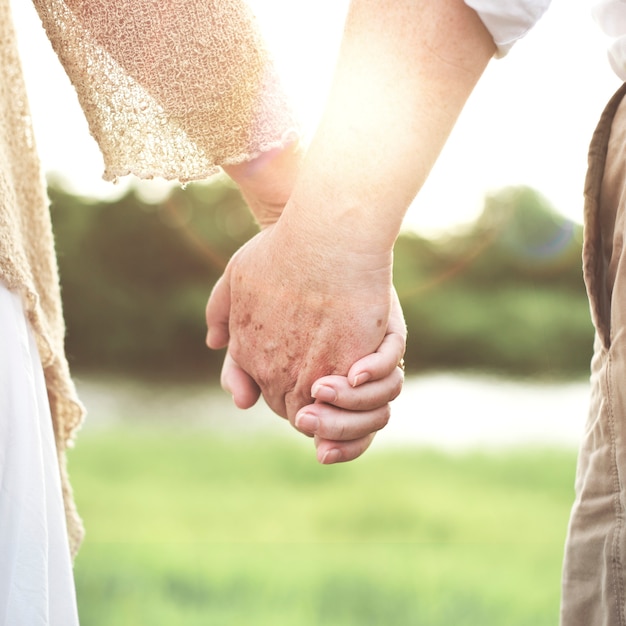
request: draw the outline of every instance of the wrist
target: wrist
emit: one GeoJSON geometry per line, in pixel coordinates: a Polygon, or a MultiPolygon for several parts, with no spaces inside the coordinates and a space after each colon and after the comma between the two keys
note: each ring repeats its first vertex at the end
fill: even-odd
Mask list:
{"type": "Polygon", "coordinates": [[[362,175],[351,175],[351,166],[333,167],[333,160],[320,159],[315,162],[307,160],[295,189],[284,210],[281,221],[288,221],[292,230],[297,233],[305,233],[306,239],[315,241],[323,248],[340,251],[347,255],[353,254],[387,259],[391,254],[402,223],[402,218],[409,203],[398,197],[393,185],[375,175],[364,181],[362,175]]]}
{"type": "Polygon", "coordinates": [[[379,245],[372,243],[372,234],[366,226],[358,236],[344,228],[317,218],[314,212],[302,210],[294,200],[290,200],[279,221],[272,228],[276,249],[281,251],[284,260],[295,268],[301,274],[306,274],[311,291],[329,294],[335,292],[335,285],[341,290],[335,296],[341,297],[343,291],[348,290],[361,291],[368,285],[391,285],[393,258],[392,245],[379,245]]]}
{"type": "Polygon", "coordinates": [[[260,226],[264,228],[275,223],[280,216],[294,187],[297,174],[300,168],[303,153],[298,141],[284,147],[271,150],[260,155],[256,159],[233,165],[223,165],[223,170],[238,186],[247,204],[260,226]]]}

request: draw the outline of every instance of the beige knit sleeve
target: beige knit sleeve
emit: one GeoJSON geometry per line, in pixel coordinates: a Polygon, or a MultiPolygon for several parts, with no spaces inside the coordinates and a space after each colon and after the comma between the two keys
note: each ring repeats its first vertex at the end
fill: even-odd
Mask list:
{"type": "Polygon", "coordinates": [[[104,179],[111,180],[130,173],[142,178],[161,177],[186,181],[205,178],[217,171],[217,166],[249,160],[260,153],[293,141],[297,133],[296,123],[252,15],[244,0],[33,0],[53,46],[76,90],[92,134],[100,146],[105,162],[104,179]]]}

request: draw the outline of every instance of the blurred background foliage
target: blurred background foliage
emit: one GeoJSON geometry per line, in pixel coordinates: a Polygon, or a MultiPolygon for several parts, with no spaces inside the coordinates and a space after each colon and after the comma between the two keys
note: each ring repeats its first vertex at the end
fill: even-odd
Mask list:
{"type": "MultiPolygon", "coordinates": [[[[210,290],[233,252],[258,231],[237,189],[224,180],[172,189],[163,200],[152,202],[133,188],[117,200],[96,200],[74,196],[53,180],[49,186],[67,326],[67,351],[74,372],[113,372],[145,377],[217,377],[223,355],[206,350],[204,310],[210,290]]],[[[395,280],[410,331],[406,361],[410,371],[434,369],[476,369],[505,375],[559,378],[587,375],[593,335],[581,272],[582,227],[559,215],[539,193],[528,187],[511,187],[487,196],[482,214],[472,226],[435,240],[403,231],[395,248],[395,280]]]]}
{"type": "MultiPolygon", "coordinates": [[[[105,397],[102,422],[92,417],[69,461],[79,510],[89,531],[75,568],[81,622],[84,626],[197,624],[350,625],[382,624],[547,626],[558,620],[559,584],[564,536],[571,502],[575,455],[569,450],[521,449],[504,453],[471,452],[458,454],[398,447],[370,452],[356,463],[327,467],[315,463],[309,440],[286,428],[293,441],[233,425],[223,411],[203,399],[200,421],[189,420],[190,406],[172,401],[165,388],[217,377],[223,355],[206,350],[204,308],[211,289],[233,252],[258,231],[237,190],[224,181],[174,188],[157,203],[133,188],[115,201],[78,198],[53,181],[49,187],[68,332],[67,351],[75,374],[118,374],[116,382],[106,380],[88,406],[105,397]],[[138,378],[167,379],[168,384],[144,385],[171,413],[171,420],[157,421],[148,402],[107,403],[121,376],[135,386],[138,378]],[[231,430],[211,430],[205,417],[208,413],[231,430]]],[[[410,371],[476,369],[509,376],[568,378],[587,375],[593,334],[581,274],[581,227],[558,215],[536,191],[523,187],[502,189],[486,199],[481,217],[463,230],[435,239],[404,231],[395,249],[395,280],[409,327],[407,364],[410,371]]],[[[409,417],[424,417],[421,404],[409,417]]],[[[468,407],[468,420],[481,407],[468,407]]]]}

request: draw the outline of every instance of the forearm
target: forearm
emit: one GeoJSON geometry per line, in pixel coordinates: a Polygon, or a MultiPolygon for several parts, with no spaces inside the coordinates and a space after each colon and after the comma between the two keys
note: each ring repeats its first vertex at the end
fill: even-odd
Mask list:
{"type": "Polygon", "coordinates": [[[186,181],[206,178],[216,173],[221,165],[249,160],[273,148],[284,146],[296,136],[297,125],[256,22],[245,0],[170,0],[166,3],[147,0],[92,2],[85,0],[34,0],[51,42],[75,87],[93,135],[103,152],[106,180],[133,173],[142,178],[161,177],[186,181]]]}
{"type": "Polygon", "coordinates": [[[407,208],[426,178],[468,97],[495,50],[492,39],[475,13],[460,0],[398,0],[392,3],[380,3],[375,0],[354,0],[349,13],[338,64],[326,110],[312,143],[285,214],[292,226],[290,230],[322,242],[331,239],[332,245],[349,245],[354,252],[387,252],[391,250],[407,208]]]}

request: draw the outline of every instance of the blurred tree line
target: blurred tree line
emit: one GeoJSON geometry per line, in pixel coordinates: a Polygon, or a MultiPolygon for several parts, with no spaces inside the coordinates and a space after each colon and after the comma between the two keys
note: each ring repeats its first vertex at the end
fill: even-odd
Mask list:
{"type": "MultiPolygon", "coordinates": [[[[225,181],[173,188],[166,199],[154,204],[132,189],[116,200],[98,201],[74,196],[54,182],[49,187],[67,327],[67,351],[73,371],[106,371],[143,376],[217,378],[223,354],[209,351],[204,345],[205,327],[204,311],[209,292],[233,252],[258,231],[237,190],[225,181]]],[[[501,374],[558,377],[587,375],[593,335],[581,273],[582,228],[556,213],[541,195],[527,187],[506,188],[486,198],[482,216],[463,232],[438,239],[428,239],[412,233],[402,233],[395,248],[395,280],[410,331],[406,360],[409,370],[444,369],[477,369],[501,374]]]]}

